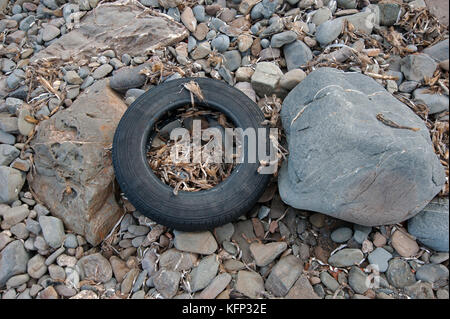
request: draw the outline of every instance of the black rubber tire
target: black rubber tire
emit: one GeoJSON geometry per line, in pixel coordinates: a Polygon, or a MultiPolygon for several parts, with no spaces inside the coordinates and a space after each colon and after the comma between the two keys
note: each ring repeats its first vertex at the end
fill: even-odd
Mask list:
{"type": "Polygon", "coordinates": [[[243,162],[237,165],[230,176],[212,189],[195,192],[180,191],[177,196],[173,194],[173,189],[158,179],[148,164],[146,158],[146,148],[149,136],[156,121],[169,111],[191,103],[190,93],[182,87],[184,83],[194,80],[198,83],[205,98],[206,105],[196,99],[196,103],[221,111],[238,127],[245,129],[249,127],[256,129],[262,127],[264,116],[259,107],[242,92],[221,81],[205,78],[184,78],[163,83],[141,95],[127,110],[120,121],[114,136],[112,155],[116,178],[122,191],[137,210],[151,219],[165,226],[184,231],[206,230],[233,221],[252,208],[264,191],[270,179],[271,175],[257,173],[258,163],[243,162]]]}

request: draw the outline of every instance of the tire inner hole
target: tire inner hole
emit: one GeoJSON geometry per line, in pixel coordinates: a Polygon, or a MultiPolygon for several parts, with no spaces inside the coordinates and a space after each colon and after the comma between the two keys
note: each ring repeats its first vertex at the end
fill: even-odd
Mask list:
{"type": "Polygon", "coordinates": [[[199,105],[193,106],[189,104],[170,111],[163,115],[155,124],[149,138],[146,151],[148,164],[158,178],[165,184],[173,188],[176,195],[180,191],[194,192],[213,188],[230,176],[237,163],[237,159],[241,154],[242,150],[241,143],[232,130],[236,128],[234,124],[223,112],[199,105]],[[228,146],[228,153],[224,152],[228,146]]]}

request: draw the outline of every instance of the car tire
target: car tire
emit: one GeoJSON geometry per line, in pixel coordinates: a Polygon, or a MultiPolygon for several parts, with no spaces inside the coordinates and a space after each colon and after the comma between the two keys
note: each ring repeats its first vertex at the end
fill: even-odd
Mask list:
{"type": "MultiPolygon", "coordinates": [[[[176,196],[172,188],[159,180],[148,164],[146,154],[149,137],[156,121],[169,111],[191,103],[191,93],[182,85],[192,80],[198,83],[204,97],[203,103],[196,98],[195,103],[223,112],[237,127],[244,129],[251,127],[256,130],[263,127],[264,116],[259,107],[242,92],[221,81],[205,78],[184,78],[166,82],[151,89],[136,99],[126,111],[120,121],[114,135],[112,154],[114,170],[119,186],[126,197],[135,207],[141,213],[160,224],[182,231],[194,231],[210,229],[231,222],[251,209],[264,191],[270,179],[270,175],[258,173],[259,160],[254,163],[243,162],[236,165],[229,177],[211,189],[194,192],[179,191],[176,196]]],[[[244,153],[249,150],[245,146],[244,153]]]]}

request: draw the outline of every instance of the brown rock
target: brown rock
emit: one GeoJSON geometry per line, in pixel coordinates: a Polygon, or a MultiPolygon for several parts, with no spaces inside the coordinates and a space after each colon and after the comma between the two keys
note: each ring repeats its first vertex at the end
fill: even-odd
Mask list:
{"type": "Polygon", "coordinates": [[[325,263],[326,263],[330,255],[330,252],[326,250],[319,246],[315,246],[317,247],[314,247],[314,253],[315,257],[325,263]]]}
{"type": "Polygon", "coordinates": [[[373,244],[377,247],[381,247],[385,246],[387,241],[386,237],[384,237],[381,233],[377,232],[374,235],[373,240],[373,244]]]}
{"type": "Polygon", "coordinates": [[[440,63],[439,65],[443,70],[448,71],[449,71],[449,59],[447,59],[441,62],[440,63]]]}
{"type": "Polygon", "coordinates": [[[250,21],[245,18],[245,16],[243,16],[233,20],[233,21],[229,23],[230,26],[234,28],[237,28],[243,31],[246,31],[250,29],[252,25],[250,21]]]}
{"type": "Polygon", "coordinates": [[[251,35],[245,34],[243,34],[239,36],[237,40],[238,42],[238,48],[240,52],[244,52],[248,50],[252,45],[253,43],[253,39],[251,35]]]}
{"type": "Polygon", "coordinates": [[[419,247],[416,241],[406,231],[402,230],[396,230],[393,234],[391,238],[391,242],[392,246],[401,256],[406,257],[411,257],[415,255],[419,252],[419,247]]]}
{"type": "Polygon", "coordinates": [[[265,244],[255,242],[250,245],[250,250],[252,255],[255,260],[256,265],[260,267],[267,266],[273,261],[282,253],[287,249],[287,244],[284,242],[273,242],[265,244]]]}
{"type": "Polygon", "coordinates": [[[262,225],[261,221],[257,218],[252,218],[252,222],[254,230],[256,237],[260,238],[260,239],[264,238],[264,234],[265,234],[263,225],[262,225]]]}
{"type": "Polygon", "coordinates": [[[309,220],[314,227],[320,228],[324,226],[325,224],[325,215],[318,213],[317,213],[310,216],[309,220]]]}
{"type": "Polygon", "coordinates": [[[260,52],[261,52],[262,48],[260,42],[260,38],[255,38],[253,42],[251,48],[251,52],[253,56],[258,57],[260,52]]]}
{"type": "Polygon", "coordinates": [[[180,42],[176,47],[175,49],[177,56],[181,56],[186,57],[188,56],[187,43],[183,42],[180,42]]]}
{"type": "Polygon", "coordinates": [[[116,256],[112,256],[109,260],[114,274],[114,276],[119,284],[123,279],[130,269],[127,267],[126,262],[122,260],[116,256]]]}
{"type": "Polygon", "coordinates": [[[49,286],[40,292],[37,298],[38,299],[58,299],[58,294],[54,288],[53,286],[49,286]]]}
{"type": "Polygon", "coordinates": [[[186,6],[180,16],[181,20],[188,30],[192,32],[195,32],[197,26],[197,22],[196,18],[195,18],[192,10],[190,7],[186,6]]]}
{"type": "Polygon", "coordinates": [[[200,41],[205,39],[208,32],[209,32],[209,28],[206,23],[200,23],[197,27],[195,32],[194,33],[194,37],[198,40],[200,41]]]}
{"type": "Polygon", "coordinates": [[[215,3],[216,4],[208,5],[205,8],[205,12],[209,15],[214,17],[221,8],[221,6],[219,4],[215,3]]]}
{"type": "Polygon", "coordinates": [[[227,23],[232,22],[234,18],[236,15],[236,9],[224,8],[220,14],[219,18],[223,21],[227,23]]]}
{"type": "Polygon", "coordinates": [[[97,82],[78,97],[71,107],[57,113],[49,119],[41,122],[37,133],[31,145],[35,152],[36,175],[28,175],[28,182],[38,197],[54,215],[62,219],[67,228],[85,237],[90,244],[96,245],[107,235],[123,213],[117,204],[113,192],[114,174],[110,152],[107,149],[112,143],[114,133],[116,126],[127,107],[123,101],[107,84],[107,79],[97,82]],[[72,190],[67,193],[67,186],[72,190]]]}
{"type": "Polygon", "coordinates": [[[253,223],[249,220],[244,220],[246,221],[241,221],[235,224],[235,231],[232,237],[232,240],[236,241],[242,251],[242,261],[246,263],[251,263],[252,259],[249,247],[249,242],[247,241],[256,238],[253,229],[253,223]]]}
{"type": "MultiPolygon", "coordinates": [[[[254,70],[250,67],[239,67],[235,72],[236,81],[239,82],[250,82],[251,80],[252,74],[253,76],[254,70]]],[[[262,199],[265,200],[265,198],[262,199]]]]}
{"type": "Polygon", "coordinates": [[[95,10],[89,11],[82,19],[79,27],[61,37],[45,49],[32,57],[31,63],[44,58],[62,58],[73,56],[80,59],[94,56],[112,47],[118,56],[127,53],[133,56],[143,55],[158,47],[163,47],[177,43],[188,36],[188,32],[183,25],[165,17],[141,14],[143,9],[129,2],[120,1],[113,3],[109,2],[98,5],[95,10]]]}
{"type": "Polygon", "coordinates": [[[15,43],[19,44],[24,38],[26,33],[24,32],[26,31],[18,30],[11,33],[6,36],[6,42],[9,43],[15,43]]]}
{"type": "Polygon", "coordinates": [[[244,0],[240,3],[239,8],[239,10],[243,15],[247,15],[256,4],[262,0],[244,0]]]}

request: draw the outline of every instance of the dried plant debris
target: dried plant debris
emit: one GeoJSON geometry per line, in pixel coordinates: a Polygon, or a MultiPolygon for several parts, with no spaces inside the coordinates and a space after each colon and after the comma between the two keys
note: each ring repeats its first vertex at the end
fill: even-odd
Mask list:
{"type": "MultiPolygon", "coordinates": [[[[150,147],[147,154],[149,164],[156,175],[162,182],[172,187],[175,195],[180,191],[189,191],[191,192],[210,189],[226,179],[231,173],[236,164],[235,161],[228,163],[225,162],[225,152],[219,151],[220,158],[214,157],[217,146],[222,147],[222,141],[216,141],[213,133],[206,139],[202,136],[201,143],[198,147],[201,153],[201,158],[199,162],[194,159],[195,154],[194,151],[177,153],[180,157],[174,161],[173,155],[181,149],[181,143],[188,143],[195,147],[195,143],[193,131],[194,120],[200,121],[201,131],[202,135],[209,129],[216,129],[223,134],[225,128],[233,128],[233,126],[226,118],[223,113],[198,106],[194,107],[190,106],[186,106],[178,109],[170,115],[171,122],[160,129],[158,127],[160,122],[156,123],[154,130],[158,132],[156,136],[152,138],[150,147]],[[171,128],[185,128],[189,133],[189,140],[170,140],[170,132],[167,131],[171,128]]],[[[189,88],[195,90],[197,86],[193,85],[189,88]]],[[[196,91],[196,95],[202,92],[196,91]]]]}

